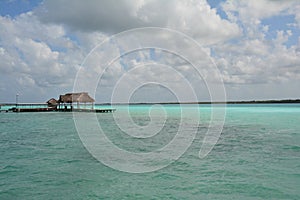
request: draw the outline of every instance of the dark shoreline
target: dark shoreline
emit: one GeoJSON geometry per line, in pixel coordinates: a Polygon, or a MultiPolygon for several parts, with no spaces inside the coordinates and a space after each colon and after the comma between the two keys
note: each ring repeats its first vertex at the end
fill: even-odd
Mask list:
{"type": "MultiPolygon", "coordinates": [[[[128,103],[96,103],[95,105],[120,105],[145,105],[164,104],[162,105],[169,104],[287,104],[300,103],[300,99],[285,99],[281,100],[262,100],[242,101],[237,101],[217,102],[172,102],[148,102],[128,103]]],[[[46,103],[20,103],[17,105],[46,105],[46,103]]],[[[14,106],[17,104],[15,103],[0,103],[0,106],[14,106]]]]}
{"type": "Polygon", "coordinates": [[[160,102],[146,103],[142,102],[138,103],[112,103],[114,104],[106,103],[100,103],[95,105],[144,105],[163,104],[203,104],[285,104],[296,103],[300,103],[300,99],[284,99],[282,100],[261,100],[243,101],[236,101],[218,102],[160,102]]]}

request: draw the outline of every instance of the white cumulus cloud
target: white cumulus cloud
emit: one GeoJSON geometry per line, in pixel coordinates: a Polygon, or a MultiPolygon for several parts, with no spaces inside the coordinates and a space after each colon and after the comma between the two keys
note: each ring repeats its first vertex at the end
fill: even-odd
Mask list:
{"type": "MultiPolygon", "coordinates": [[[[0,16],[0,90],[11,95],[23,90],[24,101],[36,98],[38,102],[49,97],[56,97],[58,94],[72,90],[75,76],[81,64],[92,49],[108,39],[111,35],[134,28],[151,27],[160,27],[184,34],[199,43],[201,47],[201,51],[194,51],[184,40],[171,38],[167,34],[155,35],[151,32],[145,32],[138,35],[133,34],[126,40],[111,40],[110,46],[101,47],[96,57],[88,61],[88,66],[92,69],[90,77],[97,77],[106,68],[100,84],[104,88],[97,88],[102,93],[98,97],[99,101],[108,101],[114,86],[123,75],[127,76],[128,81],[124,83],[128,88],[137,81],[150,80],[154,77],[158,77],[162,80],[166,80],[180,91],[184,90],[180,85],[179,76],[172,76],[164,68],[142,68],[145,70],[137,70],[131,75],[126,75],[133,68],[144,63],[170,66],[194,85],[200,97],[206,96],[204,100],[208,100],[209,96],[205,94],[205,86],[204,79],[213,82],[222,77],[230,97],[234,99],[257,97],[261,94],[282,97],[297,97],[295,89],[299,86],[300,74],[300,40],[299,31],[296,27],[300,27],[299,1],[295,0],[280,1],[264,0],[255,1],[237,0],[220,1],[219,6],[215,9],[205,0],[189,0],[185,1],[175,0],[89,0],[85,1],[77,0],[70,1],[62,0],[45,0],[37,7],[31,11],[13,17],[9,16],[0,16]],[[176,52],[169,52],[162,49],[139,49],[135,52],[124,53],[138,43],[143,38],[142,44],[148,47],[163,46],[176,52]],[[201,77],[197,74],[192,65],[175,53],[185,54],[201,63],[201,77]],[[117,58],[110,67],[105,66],[102,62],[106,55],[113,55],[117,58]],[[283,21],[273,21],[273,17],[287,17],[292,21],[282,25],[283,21]],[[213,61],[217,64],[220,74],[210,69],[213,61]],[[277,90],[289,84],[290,88],[283,93],[277,90]],[[267,18],[271,24],[263,23],[267,18]]],[[[1,96],[0,101],[9,101],[14,98],[1,96]]],[[[146,97],[152,94],[147,93],[146,97]]]]}

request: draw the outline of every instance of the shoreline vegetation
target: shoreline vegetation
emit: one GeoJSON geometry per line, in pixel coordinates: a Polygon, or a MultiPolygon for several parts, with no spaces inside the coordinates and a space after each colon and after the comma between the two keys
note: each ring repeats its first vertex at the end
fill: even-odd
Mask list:
{"type": "MultiPolygon", "coordinates": [[[[207,101],[199,102],[145,102],[127,103],[96,103],[95,105],[140,105],[144,105],[163,104],[163,105],[170,104],[285,104],[300,103],[300,99],[283,99],[281,100],[261,100],[241,101],[227,101],[223,102],[221,101],[211,102],[207,101]]],[[[24,105],[28,104],[33,105],[44,105],[47,103],[18,103],[18,105],[24,105]]],[[[7,106],[16,105],[16,103],[0,103],[0,106],[7,106]]]]}
{"type": "Polygon", "coordinates": [[[144,105],[163,104],[272,104],[291,103],[300,103],[300,99],[284,99],[282,100],[261,100],[243,101],[227,101],[223,102],[221,101],[211,102],[207,101],[199,102],[156,102],[149,102],[131,103],[115,103],[111,104],[109,103],[95,104],[98,105],[144,105]]]}

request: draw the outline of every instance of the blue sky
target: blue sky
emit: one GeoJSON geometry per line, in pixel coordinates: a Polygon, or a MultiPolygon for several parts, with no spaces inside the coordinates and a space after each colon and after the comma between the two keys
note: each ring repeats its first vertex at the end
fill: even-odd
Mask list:
{"type": "Polygon", "coordinates": [[[43,1],[41,0],[1,0],[0,3],[0,12],[1,16],[5,16],[7,15],[11,17],[15,17],[23,13],[25,13],[31,11],[36,7],[43,1]]]}
{"type": "MultiPolygon", "coordinates": [[[[215,84],[221,80],[214,81],[212,77],[222,77],[228,100],[276,99],[300,98],[298,90],[300,81],[300,2],[295,0],[283,1],[272,1],[268,0],[254,1],[247,0],[217,1],[213,0],[189,1],[115,1],[95,0],[85,1],[75,0],[68,4],[62,0],[31,1],[27,0],[1,0],[0,8],[0,102],[14,102],[16,92],[20,94],[20,102],[43,102],[60,94],[72,91],[76,75],[86,57],[92,49],[113,35],[133,28],[154,27],[167,28],[184,34],[199,43],[209,58],[219,68],[218,76],[206,75],[209,64],[201,66],[202,76],[195,76],[192,67],[174,54],[163,52],[156,48],[129,53],[117,60],[112,66],[105,69],[101,65],[101,59],[94,59],[91,69],[95,73],[104,72],[105,80],[101,80],[98,85],[96,97],[97,102],[107,102],[111,100],[112,92],[117,84],[124,84],[129,90],[133,81],[139,81],[143,86],[141,90],[136,93],[139,98],[134,101],[175,101],[166,87],[154,87],[143,83],[143,80],[151,80],[151,76],[160,76],[162,80],[167,80],[177,87],[178,91],[185,92],[170,74],[163,69],[153,67],[136,74],[130,74],[139,70],[129,71],[142,64],[150,63],[163,64],[171,66],[185,77],[191,84],[197,95],[199,101],[212,100],[205,85],[215,84]],[[125,75],[132,78],[131,82],[121,83],[117,82],[125,75]]],[[[100,55],[114,53],[123,54],[122,41],[113,42],[114,48],[108,47],[103,47],[96,49],[100,55]]],[[[199,52],[189,52],[187,47],[185,51],[194,58],[202,59],[199,52]]],[[[179,41],[172,41],[170,49],[182,48],[179,41]]],[[[143,43],[151,44],[151,34],[145,34],[143,43]]],[[[135,41],[134,33],[129,38],[135,41]]],[[[164,43],[165,38],[160,41],[164,43]]]]}
{"type": "Polygon", "coordinates": [[[285,44],[289,47],[293,45],[297,44],[299,38],[300,32],[299,27],[291,25],[294,23],[295,23],[295,16],[291,15],[284,15],[282,16],[276,16],[264,19],[262,22],[263,25],[269,25],[269,30],[267,35],[268,39],[274,39],[276,36],[276,32],[279,30],[290,30],[294,33],[288,40],[285,44]]]}

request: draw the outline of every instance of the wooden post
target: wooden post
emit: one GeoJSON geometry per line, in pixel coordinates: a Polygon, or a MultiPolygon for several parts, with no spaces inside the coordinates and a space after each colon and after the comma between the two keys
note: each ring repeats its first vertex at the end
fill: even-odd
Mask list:
{"type": "Polygon", "coordinates": [[[18,108],[18,100],[19,94],[17,92],[16,97],[16,108],[18,108]]]}

